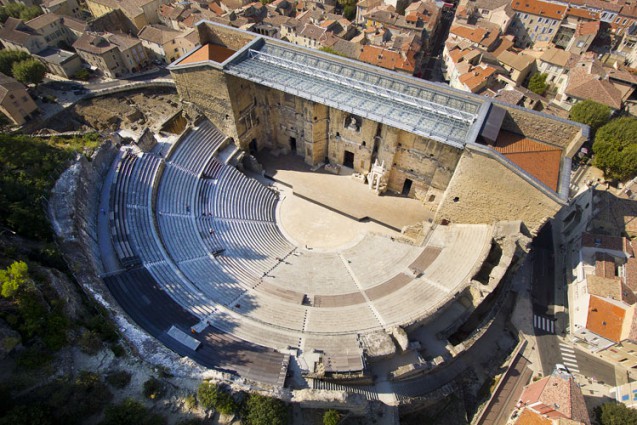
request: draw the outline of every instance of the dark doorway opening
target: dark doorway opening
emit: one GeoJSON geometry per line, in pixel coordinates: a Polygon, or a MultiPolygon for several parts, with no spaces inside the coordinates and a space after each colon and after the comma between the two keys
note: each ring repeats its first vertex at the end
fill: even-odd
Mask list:
{"type": "Polygon", "coordinates": [[[411,179],[405,179],[403,186],[402,192],[401,193],[406,196],[409,195],[410,191],[411,191],[412,183],[413,183],[411,179]]]}
{"type": "Polygon", "coordinates": [[[257,154],[258,150],[257,144],[257,140],[253,138],[249,145],[250,154],[255,155],[257,154]]]}
{"type": "Polygon", "coordinates": [[[349,151],[345,151],[343,166],[350,168],[354,168],[354,153],[353,153],[349,151]]]}
{"type": "Polygon", "coordinates": [[[296,153],[297,149],[296,138],[294,137],[290,137],[290,148],[292,152],[296,153]]]}

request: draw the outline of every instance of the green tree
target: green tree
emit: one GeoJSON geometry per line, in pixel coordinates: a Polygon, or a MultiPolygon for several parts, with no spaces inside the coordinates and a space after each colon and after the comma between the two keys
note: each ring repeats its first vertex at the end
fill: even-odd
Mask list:
{"type": "Polygon", "coordinates": [[[540,73],[536,73],[531,76],[528,86],[528,89],[539,95],[544,95],[544,94],[548,88],[548,84],[546,82],[547,74],[540,73]]]}
{"type": "Polygon", "coordinates": [[[338,0],[338,2],[343,9],[343,15],[346,19],[351,20],[355,19],[356,11],[356,5],[357,1],[355,0],[338,0]]]}
{"type": "Polygon", "coordinates": [[[10,3],[5,6],[0,7],[0,22],[3,23],[10,17],[17,18],[27,21],[32,19],[42,14],[43,14],[43,10],[38,6],[26,6],[20,3],[10,3]]]}
{"type": "Polygon", "coordinates": [[[43,14],[43,11],[39,6],[35,5],[34,6],[30,6],[26,7],[20,12],[19,17],[21,19],[25,21],[27,21],[35,18],[43,14]]]}
{"type": "Polygon", "coordinates": [[[4,74],[9,76],[13,76],[12,71],[12,67],[14,63],[26,60],[32,58],[27,52],[18,51],[0,50],[0,71],[4,74]]]}
{"type": "Polygon", "coordinates": [[[593,146],[594,158],[593,164],[602,170],[607,177],[615,179],[624,180],[637,175],[637,118],[629,117],[622,117],[617,119],[612,120],[597,131],[593,146]]]}
{"type": "Polygon", "coordinates": [[[242,422],[246,425],[284,425],[289,423],[289,414],[287,405],[281,400],[254,393],[249,395],[245,403],[242,416],[242,422]]]}
{"type": "Polygon", "coordinates": [[[39,61],[33,58],[14,63],[12,66],[12,74],[16,79],[24,84],[34,84],[36,85],[43,81],[46,71],[46,67],[39,61]]]}
{"type": "Polygon", "coordinates": [[[6,298],[13,298],[22,287],[29,281],[28,268],[27,264],[21,260],[14,262],[4,270],[0,270],[0,275],[1,295],[6,298]]]}
{"type": "Polygon", "coordinates": [[[585,100],[574,105],[570,111],[569,118],[574,121],[588,125],[594,131],[609,122],[611,113],[611,109],[607,106],[590,100],[585,100]]]}
{"type": "Polygon", "coordinates": [[[204,380],[200,385],[198,389],[197,396],[199,403],[206,409],[213,409],[223,414],[230,414],[236,411],[238,407],[233,397],[229,392],[225,391],[215,384],[204,380]]]}
{"type": "Polygon", "coordinates": [[[166,424],[166,419],[160,415],[151,413],[141,404],[131,399],[126,399],[121,404],[110,406],[105,409],[105,417],[101,424],[102,425],[162,425],[166,424]]]}
{"type": "Polygon", "coordinates": [[[323,425],[338,425],[338,424],[341,419],[341,415],[335,410],[331,409],[327,411],[326,411],[323,416],[323,425]]]}
{"type": "Polygon", "coordinates": [[[615,402],[609,402],[600,406],[595,409],[595,413],[598,422],[602,425],[637,425],[637,411],[634,410],[627,407],[623,404],[615,402]]]}

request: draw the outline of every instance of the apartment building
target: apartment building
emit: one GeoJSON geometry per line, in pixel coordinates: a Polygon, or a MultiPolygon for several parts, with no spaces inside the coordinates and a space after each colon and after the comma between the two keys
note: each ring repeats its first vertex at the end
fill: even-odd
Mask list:
{"type": "Polygon", "coordinates": [[[536,0],[513,0],[511,5],[515,13],[508,31],[516,37],[516,46],[524,48],[532,46],[538,43],[543,43],[547,44],[551,43],[559,28],[560,24],[566,15],[567,7],[563,5],[536,0]]]}
{"type": "Polygon", "coordinates": [[[10,119],[15,125],[22,125],[28,121],[38,109],[38,107],[28,93],[24,85],[13,78],[0,73],[0,111],[10,119]]]}

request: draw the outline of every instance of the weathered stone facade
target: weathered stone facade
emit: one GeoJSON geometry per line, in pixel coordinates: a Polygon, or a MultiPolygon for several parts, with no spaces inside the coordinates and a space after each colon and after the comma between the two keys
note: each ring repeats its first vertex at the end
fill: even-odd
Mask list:
{"type": "Polygon", "coordinates": [[[533,187],[531,183],[498,161],[480,152],[465,150],[455,171],[436,216],[437,221],[447,220],[453,223],[493,223],[499,221],[522,220],[531,232],[536,232],[546,220],[554,215],[563,206],[559,202],[533,187]]]}

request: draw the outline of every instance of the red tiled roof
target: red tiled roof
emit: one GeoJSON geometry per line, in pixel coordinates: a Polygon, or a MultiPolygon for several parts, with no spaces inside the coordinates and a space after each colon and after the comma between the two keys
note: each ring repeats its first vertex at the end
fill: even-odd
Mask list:
{"type": "Polygon", "coordinates": [[[588,314],[586,328],[598,335],[615,342],[619,342],[621,338],[623,323],[626,313],[626,309],[596,296],[591,296],[589,301],[588,314]]]}
{"type": "Polygon", "coordinates": [[[480,43],[487,35],[487,30],[483,28],[477,27],[472,28],[460,25],[451,27],[450,33],[469,40],[476,43],[480,43]]]}
{"type": "Polygon", "coordinates": [[[520,415],[514,425],[552,425],[552,419],[546,418],[539,414],[528,409],[524,409],[520,415]]]}
{"type": "Polygon", "coordinates": [[[602,277],[608,278],[612,278],[616,277],[615,263],[613,257],[605,253],[598,252],[595,254],[596,262],[596,268],[595,275],[602,277]]]}
{"type": "Polygon", "coordinates": [[[628,242],[626,238],[606,235],[594,234],[586,232],[582,234],[581,245],[583,247],[603,249],[625,253],[629,256],[633,256],[632,245],[628,242]]]}
{"type": "Polygon", "coordinates": [[[566,14],[567,7],[553,3],[549,3],[537,0],[513,0],[511,5],[514,10],[539,16],[552,18],[561,21],[566,14]]]}
{"type": "Polygon", "coordinates": [[[568,8],[567,13],[568,16],[573,16],[591,20],[598,20],[599,18],[599,13],[585,9],[579,8],[568,8]]]}
{"type": "Polygon", "coordinates": [[[387,69],[394,70],[401,70],[413,73],[415,68],[414,55],[416,53],[410,50],[404,58],[401,53],[384,49],[380,47],[369,45],[364,45],[358,60],[387,69]]]}
{"type": "Polygon", "coordinates": [[[583,35],[598,34],[600,27],[600,21],[590,21],[588,22],[582,22],[578,23],[576,30],[576,35],[583,35]]]}
{"type": "Polygon", "coordinates": [[[488,66],[484,67],[478,66],[473,68],[468,72],[460,76],[459,76],[458,80],[462,83],[472,92],[478,91],[485,82],[496,72],[495,68],[488,66]]]}
{"type": "Polygon", "coordinates": [[[222,63],[237,51],[213,44],[207,44],[202,46],[185,59],[180,62],[180,65],[191,64],[208,61],[211,60],[220,63],[222,63]]]}
{"type": "Polygon", "coordinates": [[[504,155],[510,160],[519,166],[556,192],[559,179],[560,163],[562,151],[558,148],[529,139],[524,136],[505,131],[501,131],[493,148],[504,155]]]}

